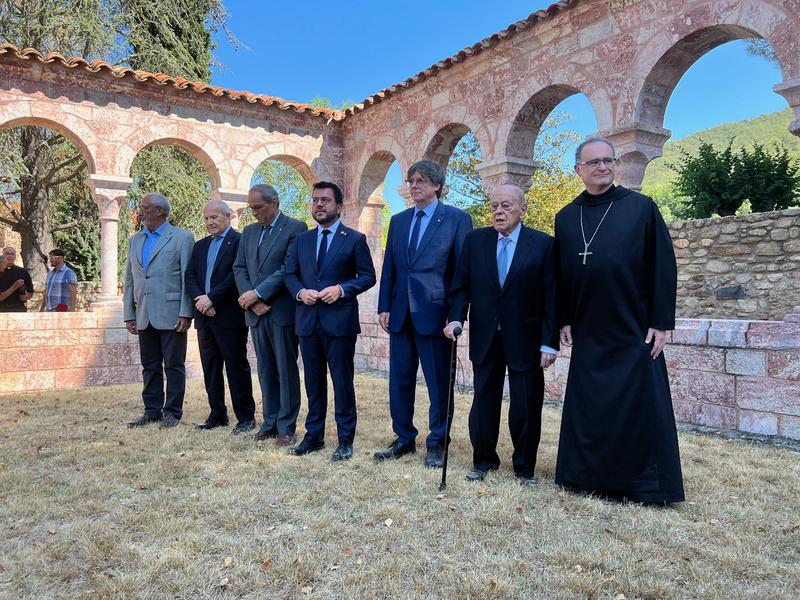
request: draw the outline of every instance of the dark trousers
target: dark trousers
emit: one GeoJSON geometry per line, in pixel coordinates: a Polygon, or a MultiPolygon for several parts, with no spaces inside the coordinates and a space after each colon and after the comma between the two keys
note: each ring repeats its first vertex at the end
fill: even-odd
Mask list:
{"type": "Polygon", "coordinates": [[[138,334],[141,361],[143,369],[143,390],[142,395],[145,408],[145,415],[149,418],[161,418],[164,413],[170,414],[179,420],[182,416],[182,409],[185,390],[185,362],[187,347],[187,334],[169,330],[159,330],[149,326],[138,334]],[[164,377],[166,373],[166,399],[164,391],[164,377]]]}
{"type": "Polygon", "coordinates": [[[226,372],[230,391],[232,407],[238,422],[254,420],[255,407],[252,390],[252,383],[250,367],[247,356],[247,338],[248,332],[246,327],[226,328],[209,324],[197,330],[198,344],[210,409],[209,421],[228,422],[228,416],[225,404],[225,389],[223,375],[223,365],[226,372]]]}
{"type": "MultiPolygon", "coordinates": [[[[496,332],[484,363],[473,365],[474,377],[474,398],[469,417],[470,439],[474,450],[473,463],[475,468],[486,470],[496,469],[500,464],[500,459],[496,451],[500,426],[502,396],[507,363],[500,332],[496,332]]],[[[526,371],[508,370],[510,391],[509,428],[514,449],[512,460],[514,470],[517,475],[533,476],[541,433],[541,418],[544,388],[543,370],[538,366],[526,371]]]]}
{"type": "Polygon", "coordinates": [[[339,442],[353,443],[356,428],[357,416],[354,382],[354,365],[353,360],[357,335],[329,336],[325,334],[317,320],[314,331],[310,336],[300,336],[300,348],[303,360],[305,388],[308,400],[308,413],[305,426],[308,435],[315,441],[324,441],[327,407],[327,372],[329,368],[334,391],[335,418],[339,442]]]}
{"type": "Polygon", "coordinates": [[[426,440],[427,448],[443,448],[447,430],[447,405],[449,394],[449,379],[451,342],[441,334],[430,336],[420,334],[415,330],[409,314],[400,332],[390,334],[390,411],[394,431],[400,443],[405,444],[415,442],[418,431],[413,424],[415,394],[418,368],[421,363],[430,401],[429,418],[429,434],[426,440]]]}
{"type": "Polygon", "coordinates": [[[285,326],[276,324],[269,313],[260,318],[256,326],[250,329],[257,356],[257,366],[263,406],[263,421],[260,430],[264,432],[276,432],[281,435],[291,435],[295,433],[296,422],[300,407],[300,390],[299,371],[297,363],[298,353],[298,342],[293,325],[285,326]]]}

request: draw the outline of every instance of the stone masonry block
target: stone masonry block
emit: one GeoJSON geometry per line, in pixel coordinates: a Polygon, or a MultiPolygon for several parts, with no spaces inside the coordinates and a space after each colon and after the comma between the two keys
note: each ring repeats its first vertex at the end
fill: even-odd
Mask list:
{"type": "Polygon", "coordinates": [[[731,347],[746,347],[747,339],[747,332],[750,325],[750,321],[726,320],[715,320],[711,322],[708,333],[708,344],[712,346],[731,347]]]}
{"type": "Polygon", "coordinates": [[[778,431],[778,419],[777,415],[768,413],[746,410],[741,410],[739,414],[739,429],[743,431],[753,433],[765,435],[777,435],[778,431]]]}
{"type": "Polygon", "coordinates": [[[765,412],[786,414],[800,416],[800,381],[785,380],[756,377],[738,377],[736,389],[736,403],[740,408],[765,412]]]}
{"type": "Polygon", "coordinates": [[[726,351],[725,366],[725,371],[730,374],[739,375],[762,376],[766,376],[766,351],[752,350],[733,348],[726,351]]]}
{"type": "Polygon", "coordinates": [[[778,350],[787,349],[800,349],[800,323],[779,322],[767,321],[753,321],[747,335],[748,347],[755,348],[762,348],[778,350]]]}
{"type": "Polygon", "coordinates": [[[725,374],[683,369],[673,369],[669,372],[672,395],[675,402],[692,402],[712,404],[732,407],[736,407],[736,394],[735,377],[725,374]]]}
{"type": "Polygon", "coordinates": [[[778,431],[779,435],[792,439],[800,440],[800,417],[784,415],[779,415],[778,420],[778,431]]]}
{"type": "Polygon", "coordinates": [[[702,404],[701,425],[723,429],[736,429],[739,424],[739,413],[738,409],[734,408],[709,404],[702,404]]]}
{"type": "Polygon", "coordinates": [[[697,319],[677,319],[675,329],[672,333],[672,344],[707,345],[707,333],[710,325],[710,321],[697,319]]]}
{"type": "Polygon", "coordinates": [[[104,330],[104,343],[109,344],[124,344],[128,342],[128,331],[124,328],[110,328],[104,330]]]}
{"type": "Polygon", "coordinates": [[[680,345],[666,346],[664,352],[666,361],[669,369],[674,368],[718,372],[724,371],[724,351],[717,348],[686,346],[680,345]]]}
{"type": "Polygon", "coordinates": [[[770,377],[782,379],[800,380],[800,352],[782,351],[769,351],[767,354],[767,373],[770,377]]]}

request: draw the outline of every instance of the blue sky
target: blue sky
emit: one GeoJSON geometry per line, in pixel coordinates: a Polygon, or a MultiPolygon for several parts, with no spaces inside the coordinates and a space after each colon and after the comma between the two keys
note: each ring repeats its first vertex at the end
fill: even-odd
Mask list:
{"type": "MultiPolygon", "coordinates": [[[[336,105],[346,100],[358,102],[380,90],[409,77],[548,5],[551,1],[524,1],[436,0],[413,11],[407,3],[382,1],[352,4],[333,4],[316,0],[301,2],[248,2],[244,0],[224,0],[230,16],[228,27],[243,45],[237,50],[221,38],[215,54],[223,66],[214,70],[213,83],[225,87],[278,96],[303,103],[319,96],[329,97],[336,105]]],[[[721,123],[744,119],[786,108],[786,102],[771,90],[782,79],[779,69],[764,59],[746,55],[744,42],[732,42],[707,53],[687,72],[675,90],[667,108],[664,126],[673,132],[672,140],[721,123]]],[[[570,112],[576,119],[566,126],[585,136],[597,129],[594,115],[586,98],[580,95],[565,100],[556,110],[570,112]]],[[[395,169],[387,179],[387,200],[397,209],[399,198],[394,192],[402,177],[395,169]]]]}

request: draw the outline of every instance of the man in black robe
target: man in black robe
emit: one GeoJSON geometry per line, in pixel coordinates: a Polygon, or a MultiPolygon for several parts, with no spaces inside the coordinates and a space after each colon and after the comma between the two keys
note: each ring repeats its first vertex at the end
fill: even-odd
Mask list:
{"type": "Polygon", "coordinates": [[[575,171],[582,178],[587,190],[557,214],[555,226],[561,344],[572,347],[571,362],[565,394],[555,482],[566,487],[635,502],[666,503],[684,501],[684,495],[676,429],[663,350],[667,330],[674,329],[677,271],[671,239],[657,207],[650,198],[614,184],[616,161],[613,146],[604,139],[590,139],[577,147],[575,171]]]}

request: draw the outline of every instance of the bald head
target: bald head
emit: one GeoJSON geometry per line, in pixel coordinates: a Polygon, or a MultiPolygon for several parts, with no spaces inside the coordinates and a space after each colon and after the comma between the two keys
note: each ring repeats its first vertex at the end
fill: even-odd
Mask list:
{"type": "Polygon", "coordinates": [[[204,210],[204,221],[206,229],[209,235],[216,236],[222,234],[231,224],[232,212],[228,204],[221,200],[212,200],[205,205],[204,210]]]}
{"type": "Polygon", "coordinates": [[[497,187],[492,194],[492,199],[490,206],[492,217],[492,224],[495,230],[502,235],[507,236],[518,226],[521,221],[523,216],[527,209],[527,205],[524,193],[522,189],[515,185],[509,184],[504,184],[497,187]]]}

